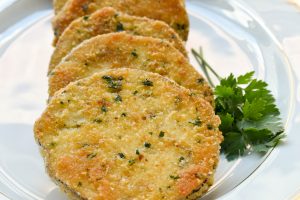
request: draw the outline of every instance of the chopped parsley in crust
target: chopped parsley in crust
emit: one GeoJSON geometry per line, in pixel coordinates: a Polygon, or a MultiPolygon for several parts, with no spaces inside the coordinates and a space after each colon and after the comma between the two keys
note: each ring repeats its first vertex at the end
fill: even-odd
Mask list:
{"type": "Polygon", "coordinates": [[[136,16],[145,17],[152,19],[164,21],[169,25],[179,34],[182,39],[186,41],[188,36],[189,28],[189,22],[187,13],[184,4],[182,0],[165,0],[161,1],[143,0],[92,0],[69,0],[58,14],[54,17],[53,22],[53,27],[56,39],[56,41],[70,23],[77,18],[91,14],[97,10],[106,7],[112,7],[119,11],[132,15],[136,16]]]}
{"type": "Polygon", "coordinates": [[[49,68],[49,72],[75,47],[83,41],[98,35],[103,34],[115,32],[125,31],[128,33],[135,35],[148,36],[152,37],[166,40],[173,44],[179,51],[187,57],[187,54],[185,49],[184,44],[176,32],[165,23],[161,21],[127,15],[116,11],[115,9],[107,7],[97,11],[92,14],[92,15],[79,18],[71,23],[68,27],[63,33],[59,39],[54,52],[51,59],[49,68]]]}
{"type": "Polygon", "coordinates": [[[219,117],[215,115],[212,106],[205,100],[199,97],[190,95],[190,91],[180,86],[174,82],[157,74],[134,69],[123,69],[106,70],[72,83],[57,92],[50,101],[46,110],[34,125],[35,137],[44,152],[48,172],[52,178],[56,180],[63,189],[76,199],[195,199],[203,195],[212,183],[213,174],[218,162],[220,145],[223,138],[218,128],[220,121],[219,117]],[[197,126],[189,122],[195,119],[201,119],[201,125],[197,126]],[[116,95],[121,95],[122,101],[115,102],[115,100],[116,95]],[[151,85],[143,85],[144,80],[151,81],[151,85]],[[111,81],[115,81],[118,87],[112,87],[111,81]],[[103,105],[107,108],[107,112],[102,112],[103,105]],[[213,129],[207,129],[207,124],[211,125],[213,129]],[[135,91],[139,91],[134,96],[135,91]],[[123,117],[122,113],[127,113],[123,117]]]}
{"type": "Polygon", "coordinates": [[[176,49],[168,42],[163,40],[150,37],[135,36],[124,33],[112,33],[108,34],[100,35],[85,41],[79,45],[49,74],[49,92],[50,98],[58,90],[64,87],[71,82],[91,75],[96,72],[106,69],[115,68],[120,68],[124,67],[141,69],[147,71],[158,73],[171,79],[192,91],[191,95],[196,94],[200,95],[210,102],[213,103],[213,96],[212,91],[208,84],[204,81],[198,82],[199,79],[204,80],[202,76],[190,65],[188,60],[176,49]]]}

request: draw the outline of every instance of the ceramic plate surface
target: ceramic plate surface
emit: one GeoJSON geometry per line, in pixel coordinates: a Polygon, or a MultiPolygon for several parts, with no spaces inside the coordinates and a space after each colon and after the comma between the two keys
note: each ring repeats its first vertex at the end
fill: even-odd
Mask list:
{"type": "MultiPolygon", "coordinates": [[[[65,196],[49,178],[45,172],[43,161],[33,137],[33,123],[46,107],[47,93],[47,69],[50,57],[53,50],[51,43],[53,38],[51,26],[52,10],[50,1],[44,0],[9,0],[0,3],[0,192],[9,199],[20,200],[38,199],[36,200],[65,200],[65,196]]],[[[268,82],[281,110],[284,122],[287,128],[290,120],[294,102],[294,94],[291,74],[288,62],[275,39],[251,10],[238,1],[203,0],[205,1],[190,0],[186,4],[190,19],[191,27],[187,49],[203,47],[206,58],[220,75],[225,76],[232,72],[236,75],[254,70],[257,77],[268,82]]],[[[263,156],[253,154],[228,163],[222,155],[215,178],[215,183],[203,199],[211,199],[220,197],[238,186],[254,172],[273,152],[271,151],[263,156]]],[[[198,69],[195,60],[190,57],[192,63],[198,69]]]]}

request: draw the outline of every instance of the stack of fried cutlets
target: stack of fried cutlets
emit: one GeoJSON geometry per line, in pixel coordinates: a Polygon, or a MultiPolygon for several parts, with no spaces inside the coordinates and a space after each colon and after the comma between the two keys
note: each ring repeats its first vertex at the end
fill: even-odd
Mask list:
{"type": "Polygon", "coordinates": [[[45,111],[35,124],[35,137],[39,144],[50,176],[68,195],[72,199],[110,200],[117,199],[196,199],[202,196],[213,183],[213,177],[219,158],[220,144],[224,138],[219,130],[220,118],[214,114],[212,90],[202,76],[189,63],[183,41],[187,41],[189,26],[188,17],[183,0],[54,0],[55,15],[53,25],[55,36],[54,44],[55,48],[49,67],[49,103],[45,111]]]}

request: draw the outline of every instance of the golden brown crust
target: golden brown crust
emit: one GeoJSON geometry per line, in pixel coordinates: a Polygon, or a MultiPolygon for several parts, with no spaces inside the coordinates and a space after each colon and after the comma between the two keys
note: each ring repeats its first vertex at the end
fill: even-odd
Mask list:
{"type": "Polygon", "coordinates": [[[131,34],[135,35],[148,36],[156,38],[164,39],[168,41],[173,44],[175,48],[176,48],[187,57],[187,54],[183,42],[174,30],[170,28],[167,24],[161,21],[155,20],[151,20],[147,18],[137,17],[131,16],[118,12],[114,8],[107,7],[93,13],[92,15],[83,17],[73,21],[63,33],[57,43],[56,48],[53,54],[51,59],[49,68],[49,72],[76,46],[85,40],[101,34],[124,31],[131,34]]]}
{"type": "Polygon", "coordinates": [[[56,14],[61,10],[68,0],[53,0],[53,6],[55,14],[56,14]]]}
{"type": "MultiPolygon", "coordinates": [[[[63,7],[66,3],[68,0],[53,0],[54,10],[56,15],[59,11],[61,11],[63,7]]],[[[183,4],[184,6],[185,4],[185,0],[181,0],[183,4]]]]}
{"type": "Polygon", "coordinates": [[[135,36],[124,33],[109,33],[111,34],[100,35],[85,41],[71,52],[49,75],[49,95],[51,96],[58,90],[64,87],[71,82],[88,76],[96,72],[104,69],[125,67],[130,68],[135,68],[157,73],[170,78],[181,85],[192,90],[192,92],[203,97],[210,102],[213,103],[213,97],[212,90],[200,74],[191,66],[186,58],[168,42],[162,40],[149,37],[135,36]]]}
{"type": "Polygon", "coordinates": [[[170,25],[181,37],[182,39],[186,41],[188,36],[189,28],[189,23],[187,14],[182,0],[166,0],[162,1],[140,0],[77,0],[69,0],[63,8],[55,17],[53,20],[53,26],[56,38],[57,39],[63,32],[71,22],[79,17],[91,14],[97,10],[106,7],[112,7],[122,12],[126,13],[130,15],[140,16],[163,21],[170,25]]]}
{"type": "Polygon", "coordinates": [[[59,180],[64,189],[68,189],[69,195],[75,195],[75,199],[159,199],[195,199],[203,194],[209,187],[219,156],[219,152],[222,136],[218,128],[220,120],[214,113],[213,108],[203,99],[190,95],[190,91],[157,74],[139,70],[121,69],[103,71],[87,78],[72,83],[58,92],[51,100],[46,110],[41,117],[35,124],[34,130],[36,139],[44,150],[49,174],[56,180],[59,180]]]}

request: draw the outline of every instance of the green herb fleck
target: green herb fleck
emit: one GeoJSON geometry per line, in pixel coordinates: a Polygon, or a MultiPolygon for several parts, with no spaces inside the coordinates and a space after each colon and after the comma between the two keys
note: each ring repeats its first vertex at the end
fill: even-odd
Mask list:
{"type": "Polygon", "coordinates": [[[182,100],[182,98],[178,96],[175,97],[175,102],[176,104],[181,102],[182,100]]]}
{"type": "Polygon", "coordinates": [[[214,127],[212,126],[214,125],[208,124],[207,125],[208,130],[213,130],[214,127]]]}
{"type": "Polygon", "coordinates": [[[121,115],[122,117],[126,117],[128,115],[126,113],[122,113],[121,115]]]}
{"type": "Polygon", "coordinates": [[[97,153],[93,152],[95,153],[88,154],[87,157],[89,159],[91,159],[97,156],[97,153]]]}
{"type": "Polygon", "coordinates": [[[195,126],[201,126],[202,123],[200,119],[198,118],[200,117],[196,118],[195,120],[191,121],[189,121],[189,123],[195,126]]]}
{"type": "Polygon", "coordinates": [[[145,142],[144,145],[146,148],[150,148],[151,146],[151,144],[147,142],[145,142]]]}
{"type": "Polygon", "coordinates": [[[52,142],[48,145],[52,148],[53,148],[58,144],[56,142],[52,142]]]}
{"type": "Polygon", "coordinates": [[[181,162],[185,160],[185,158],[181,156],[179,159],[179,162],[181,162]]]}
{"type": "Polygon", "coordinates": [[[171,175],[170,174],[170,178],[176,180],[180,178],[180,177],[176,175],[177,176],[171,175]]]}
{"type": "Polygon", "coordinates": [[[127,157],[122,153],[118,153],[118,155],[121,159],[125,159],[127,157]]]}
{"type": "Polygon", "coordinates": [[[59,35],[59,30],[58,29],[54,29],[54,34],[57,38],[59,35]]]}
{"type": "Polygon", "coordinates": [[[134,159],[132,159],[128,161],[129,165],[130,166],[134,164],[135,164],[136,160],[134,159]]]}
{"type": "Polygon", "coordinates": [[[84,20],[88,20],[89,18],[89,16],[87,15],[83,17],[84,20]]]}
{"type": "Polygon", "coordinates": [[[89,144],[85,143],[81,145],[81,149],[82,148],[90,146],[89,144]]]}
{"type": "Polygon", "coordinates": [[[164,137],[165,133],[166,132],[160,131],[159,136],[160,138],[164,137]]]}
{"type": "Polygon", "coordinates": [[[153,82],[147,79],[142,82],[144,84],[142,85],[149,86],[153,86],[153,82]]]}
{"type": "Polygon", "coordinates": [[[55,75],[55,72],[51,71],[52,72],[48,72],[48,76],[51,76],[55,75]]]}
{"type": "Polygon", "coordinates": [[[116,31],[119,32],[124,31],[124,28],[122,23],[121,22],[117,22],[116,31]]]}
{"type": "Polygon", "coordinates": [[[119,94],[115,97],[114,101],[115,99],[115,102],[122,102],[122,98],[119,94]]]}
{"type": "Polygon", "coordinates": [[[137,58],[138,56],[137,52],[135,51],[137,50],[133,50],[131,53],[132,56],[137,58]]]}
{"type": "Polygon", "coordinates": [[[199,78],[198,80],[197,78],[197,83],[201,84],[205,83],[205,79],[203,78],[199,78]]]}
{"type": "Polygon", "coordinates": [[[136,89],[133,93],[133,95],[136,95],[138,92],[136,89]]]}
{"type": "Polygon", "coordinates": [[[104,104],[101,108],[101,111],[105,113],[109,111],[108,110],[106,106],[104,104]]]}
{"type": "Polygon", "coordinates": [[[153,119],[157,116],[155,114],[150,114],[150,119],[153,119]]]}
{"type": "Polygon", "coordinates": [[[102,121],[102,119],[94,119],[93,122],[96,123],[101,123],[102,121]]]}
{"type": "Polygon", "coordinates": [[[122,86],[122,82],[123,78],[122,77],[114,78],[110,76],[103,76],[102,79],[103,79],[107,82],[108,86],[108,88],[109,88],[115,91],[120,91],[122,86]]]}
{"type": "Polygon", "coordinates": [[[138,149],[136,149],[136,153],[135,151],[136,155],[140,155],[140,153],[138,149]]]}

